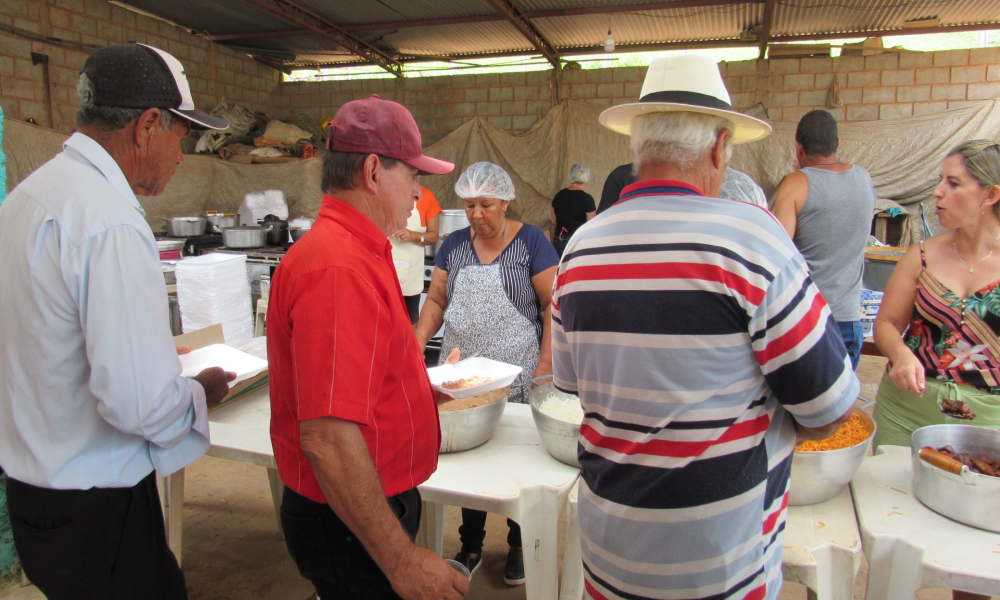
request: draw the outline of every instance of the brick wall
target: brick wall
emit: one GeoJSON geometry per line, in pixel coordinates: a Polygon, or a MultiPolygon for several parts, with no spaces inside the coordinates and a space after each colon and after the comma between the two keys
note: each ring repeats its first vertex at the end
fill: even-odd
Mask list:
{"type": "MultiPolygon", "coordinates": [[[[772,120],[797,122],[809,109],[825,108],[842,121],[890,119],[937,112],[966,105],[970,102],[1000,97],[1000,47],[930,53],[911,52],[862,57],[755,60],[719,64],[736,109],[745,109],[761,102],[772,120]],[[843,107],[826,108],[828,91],[834,76],[839,79],[843,107]]],[[[281,112],[302,111],[315,117],[332,114],[345,102],[378,93],[382,97],[404,103],[416,117],[426,143],[432,144],[475,116],[484,117],[488,122],[513,133],[523,133],[543,117],[554,104],[550,71],[507,74],[286,84],[282,86],[280,100],[281,112]]],[[[606,107],[636,100],[639,96],[646,69],[640,66],[608,69],[563,71],[559,88],[559,99],[575,98],[606,107]]]]}
{"type": "MultiPolygon", "coordinates": [[[[190,34],[185,30],[113,5],[103,0],[1,0],[0,23],[43,36],[94,46],[100,46],[134,40],[167,50],[184,64],[196,106],[202,110],[211,109],[222,98],[274,115],[276,111],[279,79],[276,71],[245,56],[190,34]]],[[[80,100],[76,92],[78,75],[91,49],[37,42],[0,31],[0,103],[7,118],[25,120],[32,118],[41,125],[69,133],[75,126],[75,112],[80,100]],[[42,66],[32,64],[31,51],[48,55],[54,123],[49,123],[44,101],[42,66]]]]}

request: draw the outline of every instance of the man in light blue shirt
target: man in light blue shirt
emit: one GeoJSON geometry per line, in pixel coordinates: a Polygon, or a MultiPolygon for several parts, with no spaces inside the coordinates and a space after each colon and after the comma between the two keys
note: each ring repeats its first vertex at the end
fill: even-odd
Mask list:
{"type": "Polygon", "coordinates": [[[64,151],[24,180],[0,207],[0,269],[6,276],[0,291],[0,464],[9,477],[8,494],[15,543],[27,576],[51,599],[120,598],[170,600],[187,598],[183,574],[167,545],[153,470],[166,476],[202,456],[209,446],[207,408],[220,403],[235,375],[213,367],[192,378],[183,378],[167,320],[167,297],[154,238],[135,195],[161,194],[182,159],[179,143],[193,125],[220,129],[229,123],[195,110],[182,65],[167,52],[132,42],[103,48],[89,58],[80,76],[81,105],[77,119],[78,131],[65,142],[64,151]]]}

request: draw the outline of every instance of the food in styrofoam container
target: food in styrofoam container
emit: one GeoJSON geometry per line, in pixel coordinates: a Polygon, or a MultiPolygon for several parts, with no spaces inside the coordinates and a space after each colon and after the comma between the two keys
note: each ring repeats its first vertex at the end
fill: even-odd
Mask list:
{"type": "Polygon", "coordinates": [[[575,396],[568,397],[563,394],[550,393],[546,399],[540,404],[538,408],[541,412],[558,420],[570,423],[576,425],[580,425],[584,417],[584,413],[579,398],[575,396]]]}
{"type": "Polygon", "coordinates": [[[475,357],[454,363],[428,369],[428,374],[432,385],[437,391],[456,399],[463,399],[482,394],[511,385],[521,372],[521,367],[481,357],[475,357]],[[454,389],[449,389],[446,385],[463,379],[470,380],[474,378],[480,382],[476,385],[454,389]]]}
{"type": "Polygon", "coordinates": [[[440,385],[445,388],[451,390],[463,389],[489,383],[494,379],[490,377],[475,376],[471,377],[465,378],[445,382],[440,385]]]}

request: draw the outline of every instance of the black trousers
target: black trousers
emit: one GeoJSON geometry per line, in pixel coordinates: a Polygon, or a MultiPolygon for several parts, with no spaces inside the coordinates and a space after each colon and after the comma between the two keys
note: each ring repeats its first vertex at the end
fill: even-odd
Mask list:
{"type": "MultiPolygon", "coordinates": [[[[381,599],[398,600],[399,596],[393,591],[389,581],[358,539],[339,518],[328,504],[320,504],[285,487],[280,513],[287,547],[302,576],[313,584],[319,597],[324,600],[381,599]]],[[[421,501],[418,489],[414,488],[388,499],[390,507],[411,539],[415,538],[419,526],[421,511],[421,501]]]]}
{"type": "MultiPolygon", "coordinates": [[[[462,508],[462,524],[459,529],[460,538],[462,545],[461,551],[470,554],[481,554],[486,534],[485,528],[487,512],[464,508],[462,508]]],[[[507,538],[508,545],[513,548],[520,548],[522,543],[520,526],[511,519],[507,519],[509,530],[507,538]]]]}
{"type": "Polygon", "coordinates": [[[417,294],[412,296],[404,296],[404,298],[409,316],[412,324],[416,324],[419,318],[419,311],[421,294],[417,294]]]}
{"type": "Polygon", "coordinates": [[[25,572],[32,582],[51,600],[184,600],[188,598],[183,573],[167,545],[163,517],[154,473],[130,488],[93,488],[86,490],[55,490],[38,487],[8,478],[7,492],[14,542],[25,572]]]}

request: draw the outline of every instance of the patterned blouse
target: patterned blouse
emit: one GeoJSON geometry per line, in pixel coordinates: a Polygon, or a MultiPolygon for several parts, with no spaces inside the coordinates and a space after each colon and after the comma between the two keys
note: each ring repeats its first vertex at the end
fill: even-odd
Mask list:
{"type": "Polygon", "coordinates": [[[971,385],[993,394],[1000,394],[1000,287],[1000,281],[992,283],[963,299],[941,283],[927,271],[924,243],[920,242],[920,249],[923,268],[918,278],[914,317],[906,334],[905,342],[925,368],[927,376],[956,383],[971,385]]]}

